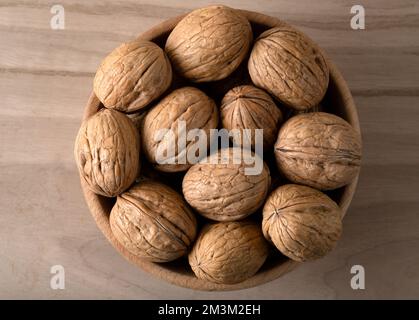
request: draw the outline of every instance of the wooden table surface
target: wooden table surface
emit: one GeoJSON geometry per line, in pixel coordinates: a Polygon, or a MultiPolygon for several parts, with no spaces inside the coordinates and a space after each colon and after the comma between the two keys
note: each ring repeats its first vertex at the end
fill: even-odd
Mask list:
{"type": "Polygon", "coordinates": [[[364,143],[364,155],[359,187],[344,222],[344,235],[337,248],[324,259],[303,265],[293,272],[266,285],[235,292],[198,292],[173,286],[150,276],[124,260],[108,243],[94,224],[83,198],[73,157],[73,142],[79,126],[84,106],[91,90],[94,73],[101,59],[113,48],[163,20],[205,5],[208,1],[135,0],[115,1],[64,0],[60,1],[0,0],[0,269],[0,298],[133,298],[137,299],[174,298],[194,299],[199,298],[257,298],[262,299],[305,298],[419,298],[419,2],[415,0],[391,1],[357,1],[366,9],[366,30],[352,30],[350,25],[352,1],[310,1],[229,0],[223,2],[233,7],[257,11],[284,19],[303,30],[325,49],[341,70],[353,93],[359,111],[364,143]],[[50,29],[51,7],[58,2],[65,8],[65,30],[50,29]],[[61,264],[65,269],[65,290],[50,289],[50,267],[61,264]],[[352,265],[363,265],[366,273],[365,290],[353,290],[350,285],[352,265]]]}

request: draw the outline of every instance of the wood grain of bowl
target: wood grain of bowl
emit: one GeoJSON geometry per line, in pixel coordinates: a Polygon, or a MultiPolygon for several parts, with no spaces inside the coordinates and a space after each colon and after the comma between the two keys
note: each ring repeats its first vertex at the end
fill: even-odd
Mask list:
{"type": "MultiPolygon", "coordinates": [[[[182,259],[169,263],[158,264],[142,260],[133,255],[118,243],[112,234],[109,223],[109,215],[115,200],[97,195],[88,189],[87,184],[81,179],[82,189],[90,211],[99,229],[120,254],[143,270],[157,277],[179,286],[200,290],[237,290],[257,286],[275,279],[289,272],[300,264],[277,254],[270,257],[256,275],[240,283],[227,285],[209,282],[196,278],[189,266],[186,259],[182,259]]],[[[330,71],[330,80],[328,89],[322,105],[326,107],[326,111],[333,113],[345,119],[360,133],[360,127],[356,108],[351,94],[344,79],[335,65],[326,57],[330,71]]],[[[138,38],[155,42],[162,45],[171,31],[184,15],[182,15],[165,21],[142,34],[138,38]]],[[[285,23],[281,20],[258,13],[242,10],[238,10],[246,16],[251,23],[255,36],[265,30],[285,23]]],[[[339,205],[345,215],[356,189],[358,176],[348,185],[334,191],[330,195],[339,205]]],[[[83,119],[88,118],[103,107],[93,91],[85,108],[83,119]]]]}

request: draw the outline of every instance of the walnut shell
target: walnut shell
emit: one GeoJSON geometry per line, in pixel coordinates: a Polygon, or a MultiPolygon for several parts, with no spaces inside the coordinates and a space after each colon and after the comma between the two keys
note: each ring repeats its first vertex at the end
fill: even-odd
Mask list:
{"type": "MultiPolygon", "coordinates": [[[[217,108],[213,100],[206,95],[201,91],[192,87],[185,87],[174,91],[163,99],[147,113],[144,119],[141,133],[143,144],[144,152],[148,160],[159,170],[169,172],[186,171],[191,165],[187,156],[188,152],[196,143],[189,142],[185,144],[179,143],[179,135],[180,121],[184,121],[186,125],[186,134],[194,129],[203,129],[207,135],[206,146],[209,146],[210,140],[210,129],[216,128],[218,124],[218,115],[217,108]],[[174,149],[174,157],[167,156],[168,159],[175,163],[163,163],[158,156],[161,150],[166,150],[172,146],[174,149]],[[166,134],[161,141],[156,141],[156,133],[162,129],[170,129],[172,134],[166,134]]],[[[163,156],[168,155],[165,152],[163,156]]]]}
{"type": "Polygon", "coordinates": [[[304,35],[290,27],[286,26],[280,26],[268,30],[262,33],[254,44],[248,63],[248,67],[251,78],[254,84],[266,90],[288,106],[300,110],[309,109],[316,105],[321,101],[327,90],[329,79],[329,70],[326,61],[317,45],[304,35]]]}
{"type": "Polygon", "coordinates": [[[118,111],[106,109],[102,109],[94,115],[83,122],[77,136],[75,144],[74,153],[80,175],[88,185],[91,190],[97,194],[109,197],[113,197],[124,191],[134,182],[140,167],[140,141],[138,132],[130,119],[118,111]]]}
{"type": "Polygon", "coordinates": [[[145,180],[138,183],[118,197],[110,215],[110,225],[113,233],[118,242],[134,255],[147,260],[155,262],[166,262],[174,260],[186,254],[189,247],[195,238],[197,225],[195,217],[181,196],[172,189],[165,185],[154,181],[145,180]]]}
{"type": "Polygon", "coordinates": [[[252,175],[246,173],[245,169],[255,165],[245,163],[252,158],[258,156],[247,150],[243,150],[244,160],[240,160],[240,156],[236,157],[242,151],[238,148],[228,148],[219,150],[205,159],[190,168],[184,177],[182,187],[184,196],[187,202],[199,213],[207,218],[218,221],[232,221],[242,219],[255,212],[258,208],[262,206],[267,195],[270,184],[270,174],[268,168],[261,158],[258,158],[261,164],[263,163],[260,174],[252,175]]]}
{"type": "Polygon", "coordinates": [[[240,64],[244,59],[250,47],[252,39],[252,32],[250,24],[247,19],[235,10],[225,6],[211,6],[199,9],[193,11],[180,21],[170,34],[167,40],[165,48],[166,52],[170,59],[175,70],[184,77],[195,82],[202,82],[213,81],[223,79],[230,75],[240,64]]]}
{"type": "Polygon", "coordinates": [[[241,221],[239,222],[224,222],[206,225],[201,232],[192,250],[189,255],[189,262],[196,276],[201,279],[217,283],[228,284],[232,284],[244,281],[252,276],[258,271],[265,261],[268,254],[268,246],[263,236],[259,225],[248,221],[241,221]]]}
{"type": "Polygon", "coordinates": [[[331,199],[320,191],[309,187],[299,185],[289,184],[278,188],[269,196],[263,209],[263,217],[262,226],[265,237],[275,245],[283,254],[296,261],[304,261],[313,260],[324,256],[334,248],[342,233],[341,211],[337,204],[331,199]]]}
{"type": "Polygon", "coordinates": [[[336,189],[349,183],[355,178],[359,171],[361,158],[361,140],[360,136],[351,125],[341,118],[332,114],[321,112],[314,112],[297,115],[289,119],[281,128],[275,146],[275,156],[278,167],[289,180],[324,190],[336,189]]]}
{"type": "Polygon", "coordinates": [[[263,129],[263,149],[266,150],[272,147],[277,137],[280,122],[282,121],[282,113],[268,94],[262,90],[253,86],[247,85],[232,88],[223,98],[220,111],[221,115],[221,120],[223,127],[230,131],[236,129],[241,130],[240,138],[233,136],[233,140],[236,145],[242,145],[242,140],[245,133],[242,129],[251,129],[251,135],[246,138],[250,141],[253,150],[255,146],[255,129],[263,129]]]}
{"type": "Polygon", "coordinates": [[[170,86],[172,79],[172,71],[170,63],[163,50],[158,46],[152,42],[135,40],[121,45],[110,53],[102,62],[94,78],[94,91],[96,95],[105,107],[115,109],[124,112],[133,112],[144,107],[157,98],[170,86]]]}

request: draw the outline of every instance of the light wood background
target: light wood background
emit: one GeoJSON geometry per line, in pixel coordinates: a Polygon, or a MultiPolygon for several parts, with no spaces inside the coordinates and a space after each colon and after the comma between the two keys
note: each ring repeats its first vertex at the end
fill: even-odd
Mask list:
{"type": "Polygon", "coordinates": [[[83,200],[72,152],[74,139],[78,129],[84,106],[91,90],[94,72],[102,58],[114,47],[163,20],[209,3],[205,1],[138,0],[104,1],[63,0],[59,1],[0,0],[0,298],[132,298],[136,299],[175,298],[193,299],[200,298],[263,298],[419,298],[419,2],[415,0],[393,1],[310,1],[229,0],[223,2],[233,7],[257,11],[281,18],[295,25],[308,34],[324,48],[342,71],[353,93],[359,111],[364,141],[364,158],[358,190],[344,222],[344,235],[336,250],[324,259],[303,265],[295,271],[271,283],[254,288],[235,292],[198,292],[173,286],[150,276],[124,260],[108,243],[96,227],[83,200]],[[350,7],[360,3],[366,8],[366,30],[356,32],[350,28],[350,7]],[[358,263],[366,269],[366,290],[353,291],[350,286],[350,267],[358,263]],[[50,290],[50,267],[57,264],[63,265],[66,272],[66,290],[50,290]],[[50,8],[57,2],[65,7],[65,30],[53,31],[50,27],[50,8]]]}

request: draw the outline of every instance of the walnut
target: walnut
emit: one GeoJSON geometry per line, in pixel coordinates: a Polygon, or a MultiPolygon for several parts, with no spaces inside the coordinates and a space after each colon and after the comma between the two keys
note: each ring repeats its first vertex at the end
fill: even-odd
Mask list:
{"type": "Polygon", "coordinates": [[[286,26],[280,26],[268,30],[261,34],[255,43],[251,52],[248,64],[249,72],[253,82],[258,86],[268,91],[286,105],[295,109],[301,110],[308,109],[316,105],[321,101],[327,90],[329,78],[329,71],[326,61],[317,45],[304,35],[290,27],[286,26]]]}
{"type": "Polygon", "coordinates": [[[172,79],[172,71],[170,63],[163,50],[158,46],[152,42],[135,40],[121,45],[110,53],[102,62],[94,78],[94,91],[96,95],[105,107],[115,109],[124,112],[133,112],[145,107],[152,101],[159,97],[170,86],[172,79]]]}
{"type": "Polygon", "coordinates": [[[197,225],[195,217],[181,196],[172,189],[160,183],[148,180],[143,180],[138,183],[118,197],[110,215],[110,226],[115,237],[128,251],[137,256],[144,259],[155,262],[166,262],[174,260],[186,254],[189,247],[195,238],[197,225]]]}
{"type": "Polygon", "coordinates": [[[130,119],[118,111],[106,109],[102,109],[94,115],[83,122],[76,139],[74,153],[80,175],[88,185],[91,190],[98,194],[109,197],[113,197],[124,191],[134,182],[140,167],[139,153],[140,151],[140,141],[138,132],[130,119]]]}
{"type": "Polygon", "coordinates": [[[227,77],[236,69],[245,58],[251,44],[252,38],[252,32],[250,24],[245,17],[235,10],[225,6],[211,6],[195,10],[180,21],[170,34],[166,43],[165,49],[176,71],[183,76],[194,82],[203,82],[219,80],[227,77]]]}
{"type": "Polygon", "coordinates": [[[182,137],[180,134],[187,134],[194,129],[203,129],[207,136],[206,145],[208,147],[210,140],[210,129],[216,128],[218,123],[218,115],[217,108],[213,100],[206,95],[201,91],[192,87],[185,87],[174,91],[163,99],[147,113],[143,121],[141,133],[145,155],[149,161],[155,165],[156,169],[168,172],[186,171],[191,165],[188,160],[187,154],[190,149],[195,143],[195,141],[186,141],[187,136],[182,137]],[[161,140],[157,139],[157,133],[163,129],[171,130],[170,133],[164,135],[161,140]],[[168,155],[170,147],[173,147],[174,157],[168,155]],[[185,124],[187,128],[181,129],[181,124],[185,124]],[[162,160],[170,161],[173,163],[162,163],[162,160]],[[159,159],[160,154],[165,159],[159,159]],[[185,143],[178,140],[185,140],[185,143]]]}
{"type": "Polygon", "coordinates": [[[320,191],[309,187],[299,185],[289,184],[278,188],[269,196],[263,209],[263,217],[262,226],[265,237],[275,245],[283,254],[296,261],[304,261],[313,260],[324,256],[334,248],[342,232],[341,211],[337,204],[331,199],[320,191]]]}
{"type": "Polygon", "coordinates": [[[247,150],[243,150],[243,156],[240,160],[241,149],[237,148],[228,148],[219,150],[189,169],[184,178],[182,186],[185,199],[196,211],[205,217],[218,221],[231,221],[241,219],[255,212],[258,208],[262,206],[267,195],[270,184],[270,175],[269,170],[265,163],[256,155],[247,150]],[[259,174],[251,175],[246,173],[246,169],[255,165],[251,163],[252,157],[255,157],[255,164],[258,159],[261,166],[259,174]]]}
{"type": "Polygon", "coordinates": [[[322,112],[314,112],[297,115],[288,120],[281,128],[275,146],[275,155],[277,164],[279,168],[290,181],[324,190],[336,189],[343,186],[352,181],[359,171],[361,156],[361,137],[348,122],[337,116],[322,112]]]}
{"type": "Polygon", "coordinates": [[[238,129],[241,133],[239,139],[233,135],[233,140],[236,145],[241,145],[246,132],[241,129],[251,129],[250,136],[247,137],[254,149],[255,145],[255,129],[263,129],[263,149],[266,150],[272,147],[277,137],[280,122],[282,121],[282,114],[280,110],[275,104],[269,95],[262,90],[250,85],[246,85],[236,87],[229,91],[223,99],[220,111],[221,115],[221,120],[223,127],[229,130],[238,129]]]}
{"type": "Polygon", "coordinates": [[[252,276],[258,271],[265,261],[268,254],[268,246],[264,238],[259,225],[248,221],[241,221],[239,222],[224,222],[206,225],[201,232],[192,250],[189,255],[189,262],[196,276],[201,279],[217,283],[228,284],[232,284],[244,281],[252,276]]]}

